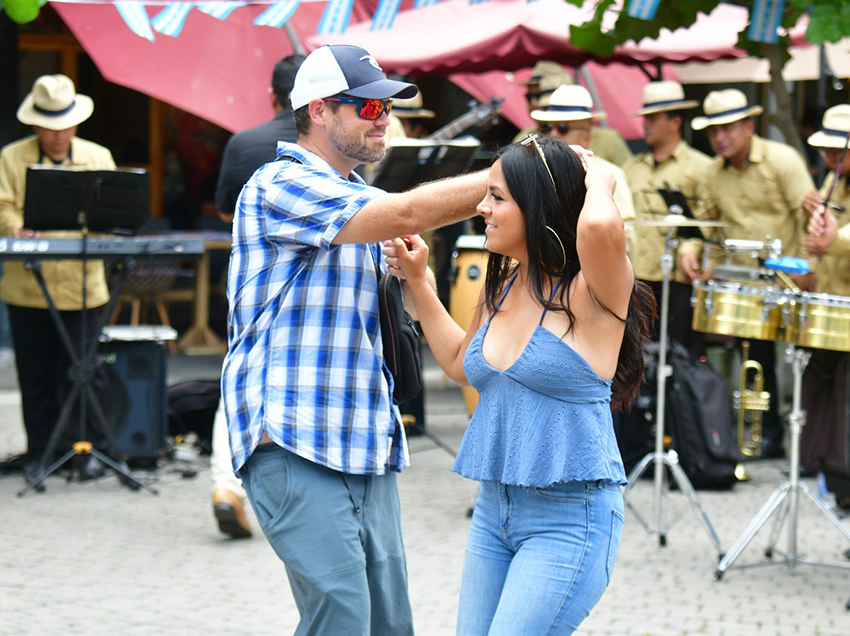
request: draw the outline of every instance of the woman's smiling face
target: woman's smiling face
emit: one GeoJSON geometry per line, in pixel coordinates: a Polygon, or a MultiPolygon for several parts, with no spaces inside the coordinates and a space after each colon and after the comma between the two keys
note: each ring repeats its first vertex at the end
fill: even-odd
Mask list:
{"type": "Polygon", "coordinates": [[[492,252],[513,258],[521,262],[525,262],[527,253],[525,222],[525,217],[519,207],[510,194],[502,172],[501,160],[497,160],[491,168],[489,173],[487,194],[477,207],[477,211],[484,218],[487,241],[487,249],[492,252]]]}

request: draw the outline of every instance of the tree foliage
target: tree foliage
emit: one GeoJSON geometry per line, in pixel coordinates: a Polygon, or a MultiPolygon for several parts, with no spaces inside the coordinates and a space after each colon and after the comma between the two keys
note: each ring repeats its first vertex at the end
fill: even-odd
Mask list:
{"type": "MultiPolygon", "coordinates": [[[[721,0],[661,0],[653,20],[644,20],[627,15],[628,0],[564,0],[579,7],[590,1],[596,1],[594,16],[582,25],[570,26],[570,43],[601,57],[611,56],[616,47],[629,41],[639,42],[645,38],[657,39],[662,29],[674,30],[692,26],[700,13],[710,14],[721,0]]],[[[794,26],[804,14],[808,14],[809,20],[806,32],[807,41],[816,45],[838,41],[850,35],[850,0],[786,0],[780,25],[787,30],[794,26]]],[[[781,70],[790,57],[789,51],[790,39],[787,33],[781,35],[775,45],[749,40],[746,26],[738,35],[737,46],[752,55],[769,59],[771,71],[771,86],[778,102],[774,121],[784,133],[788,141],[801,150],[802,143],[790,116],[790,97],[781,76],[781,70]]],[[[746,7],[752,16],[755,0],[730,0],[728,3],[746,7]]]]}

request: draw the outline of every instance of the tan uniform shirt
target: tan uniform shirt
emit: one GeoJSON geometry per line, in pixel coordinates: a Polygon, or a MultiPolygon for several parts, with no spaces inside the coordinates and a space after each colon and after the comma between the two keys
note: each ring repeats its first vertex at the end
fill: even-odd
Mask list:
{"type": "MultiPolygon", "coordinates": [[[[31,136],[5,146],[0,153],[0,235],[11,236],[15,230],[25,227],[25,187],[27,167],[38,163],[40,154],[37,137],[31,136]]],[[[62,311],[73,311],[82,309],[82,261],[46,260],[42,262],[42,272],[50,295],[57,308],[62,311]]],[[[0,298],[11,305],[25,307],[47,309],[47,302],[33,274],[25,268],[22,261],[6,260],[3,265],[3,275],[0,281],[0,298]]],[[[109,150],[97,144],[74,137],[71,143],[71,161],[66,160],[62,165],[71,165],[94,169],[115,169],[115,163],[109,150]]],[[[89,261],[87,268],[87,307],[98,307],[107,303],[109,296],[102,261],[89,261]]],[[[80,237],[80,232],[43,232],[44,237],[80,237]]]]}
{"type": "Polygon", "coordinates": [[[605,128],[595,125],[591,127],[591,140],[590,149],[597,155],[621,167],[625,167],[626,163],[634,156],[622,135],[617,130],[610,128],[605,128]]]}
{"type": "MultiPolygon", "coordinates": [[[[828,254],[819,258],[810,258],[817,276],[817,292],[843,296],[850,296],[850,213],[835,215],[839,226],[839,232],[837,240],[827,249],[828,254]]],[[[842,177],[836,185],[831,197],[832,200],[850,208],[850,186],[846,177],[842,177]]],[[[831,172],[827,177],[821,190],[821,195],[826,196],[835,174],[831,172]]]]}
{"type": "MultiPolygon", "coordinates": [[[[695,216],[701,217],[703,204],[698,195],[699,186],[712,159],[681,140],[670,156],[657,166],[651,152],[642,153],[632,158],[625,166],[625,172],[632,190],[637,220],[657,219],[667,215],[670,211],[658,191],[667,186],[684,194],[695,216]]],[[[636,242],[629,255],[637,277],[645,281],[661,281],[663,277],[660,263],[665,247],[666,237],[669,227],[634,227],[636,242]]],[[[678,275],[674,279],[684,283],[684,278],[678,275]]]]}
{"type": "MultiPolygon", "coordinates": [[[[726,238],[764,241],[769,234],[771,240],[778,238],[782,241],[782,256],[805,257],[801,241],[806,217],[802,203],[807,192],[814,189],[813,181],[802,157],[791,147],[782,143],[763,139],[753,135],[747,164],[740,170],[729,164],[721,157],[715,157],[708,166],[701,188],[705,202],[706,217],[723,220],[729,225],[723,228],[726,238]]],[[[755,260],[743,253],[733,257],[732,262],[743,266],[756,266],[755,260]]],[[[701,254],[701,245],[694,241],[690,241],[680,249],[692,253],[701,254]]],[[[714,249],[711,259],[716,262],[723,254],[714,249]]]]}

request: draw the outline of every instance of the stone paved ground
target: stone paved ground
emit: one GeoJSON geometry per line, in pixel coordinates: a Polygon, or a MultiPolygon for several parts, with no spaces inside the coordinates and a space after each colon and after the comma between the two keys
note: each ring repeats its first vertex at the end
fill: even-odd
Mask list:
{"type": "MultiPolygon", "coordinates": [[[[23,483],[19,474],[0,478],[0,636],[101,636],[291,634],[298,619],[283,569],[263,537],[232,541],[217,532],[209,502],[209,472],[203,462],[188,464],[174,461],[158,470],[139,474],[159,490],[159,496],[127,490],[112,475],[88,484],[50,476],[47,492],[16,496],[23,483]],[[183,477],[185,469],[197,470],[196,477],[183,477]]],[[[662,504],[670,524],[666,548],[627,511],[623,542],[611,586],[578,633],[584,636],[850,636],[850,615],[844,605],[850,597],[850,571],[802,565],[793,569],[783,565],[729,570],[720,583],[713,580],[718,554],[683,495],[670,491],[662,504]]],[[[419,636],[453,635],[468,514],[477,486],[449,472],[452,457],[425,436],[410,439],[413,463],[400,480],[405,538],[409,561],[410,591],[419,636]]],[[[776,460],[751,463],[752,481],[727,492],[699,492],[699,500],[726,548],[731,546],[776,486],[783,482],[782,461],[776,460]]],[[[455,386],[440,390],[440,374],[432,369],[428,372],[427,423],[429,432],[456,448],[467,422],[460,392],[455,386]]],[[[799,551],[819,560],[840,559],[849,541],[805,500],[799,516],[799,551]]],[[[18,399],[13,382],[0,376],[0,457],[23,450],[18,399]]],[[[175,358],[171,362],[170,379],[215,376],[219,362],[175,358]]],[[[641,480],[632,491],[629,499],[645,518],[652,518],[653,482],[641,480]]],[[[759,534],[734,565],[762,561],[768,528],[759,534]]]]}

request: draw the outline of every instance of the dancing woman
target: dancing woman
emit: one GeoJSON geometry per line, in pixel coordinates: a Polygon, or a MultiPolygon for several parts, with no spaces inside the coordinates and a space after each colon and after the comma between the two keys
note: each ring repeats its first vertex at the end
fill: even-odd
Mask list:
{"type": "Polygon", "coordinates": [[[655,303],[649,288],[635,280],[626,252],[623,222],[613,201],[614,177],[594,164],[591,154],[558,141],[530,137],[501,149],[490,170],[487,195],[476,208],[485,221],[489,258],[486,280],[470,329],[466,333],[453,321],[426,280],[428,248],[417,235],[385,243],[384,252],[392,272],[407,279],[426,336],[436,360],[455,382],[473,385],[481,394],[452,470],[482,483],[467,542],[458,617],[458,636],[571,634],[599,600],[610,580],[622,530],[625,475],[612,426],[611,407],[629,406],[638,392],[644,374],[642,349],[655,316],[655,303]]]}

